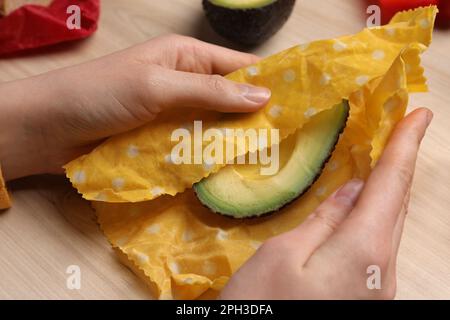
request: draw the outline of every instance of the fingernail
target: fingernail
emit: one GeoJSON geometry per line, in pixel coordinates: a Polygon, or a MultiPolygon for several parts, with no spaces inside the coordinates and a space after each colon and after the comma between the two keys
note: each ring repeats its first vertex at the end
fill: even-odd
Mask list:
{"type": "Polygon", "coordinates": [[[238,84],[238,87],[241,95],[246,99],[252,102],[253,103],[261,104],[263,103],[267,103],[271,96],[271,92],[269,89],[250,85],[242,84],[238,84]]]}
{"type": "Polygon", "coordinates": [[[433,119],[434,115],[432,111],[428,110],[427,111],[427,128],[430,125],[433,119]]]}
{"type": "Polygon", "coordinates": [[[344,204],[353,206],[356,202],[361,191],[364,185],[364,181],[363,181],[359,179],[352,179],[344,185],[336,192],[334,196],[335,200],[344,204]]]}

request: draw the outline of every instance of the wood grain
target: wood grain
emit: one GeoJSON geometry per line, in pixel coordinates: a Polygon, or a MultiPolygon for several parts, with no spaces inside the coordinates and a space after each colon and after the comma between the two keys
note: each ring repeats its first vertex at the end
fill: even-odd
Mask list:
{"type": "MultiPolygon", "coordinates": [[[[10,184],[14,203],[13,208],[0,214],[0,298],[89,299],[152,298],[139,279],[118,261],[98,228],[88,203],[82,200],[62,177],[41,176],[24,179],[10,184]],[[65,269],[72,264],[79,265],[82,273],[82,286],[80,290],[67,290],[65,269]]],[[[427,106],[435,112],[435,119],[423,144],[417,166],[409,213],[401,246],[398,264],[398,299],[450,299],[450,129],[450,94],[448,90],[450,79],[450,31],[436,31],[433,44],[423,59],[431,93],[411,96],[411,106],[427,106]]],[[[12,59],[0,60],[0,81],[6,81],[25,77],[89,60],[129,46],[164,33],[176,33],[188,35],[222,45],[233,46],[215,35],[204,20],[200,0],[178,0],[164,1],[142,0],[108,0],[103,2],[99,31],[92,37],[82,42],[60,45],[48,50],[12,59]]],[[[303,0],[298,2],[291,19],[275,37],[253,51],[263,57],[299,43],[357,32],[365,26],[365,8],[360,0],[321,0],[303,0]]]]}

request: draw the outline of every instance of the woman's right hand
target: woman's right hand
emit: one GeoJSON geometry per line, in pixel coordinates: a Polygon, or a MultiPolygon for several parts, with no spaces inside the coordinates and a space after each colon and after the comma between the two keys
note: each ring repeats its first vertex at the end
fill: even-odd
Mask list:
{"type": "Polygon", "coordinates": [[[418,109],[407,116],[396,127],[385,150],[366,183],[359,180],[352,180],[340,188],[316,209],[305,222],[293,230],[270,239],[262,245],[252,258],[245,263],[231,279],[221,294],[221,299],[391,299],[395,297],[396,287],[396,267],[397,255],[408,205],[410,190],[419,146],[432,119],[432,112],[426,109],[418,109]]]}

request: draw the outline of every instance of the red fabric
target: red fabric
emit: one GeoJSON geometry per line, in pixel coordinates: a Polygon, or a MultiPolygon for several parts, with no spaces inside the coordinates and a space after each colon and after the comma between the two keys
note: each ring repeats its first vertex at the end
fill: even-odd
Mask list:
{"type": "Polygon", "coordinates": [[[7,16],[0,19],[0,55],[12,54],[27,50],[67,41],[85,38],[97,30],[97,22],[99,18],[100,6],[100,0],[55,0],[47,7],[32,5],[26,5],[14,11],[7,16]],[[65,12],[70,5],[79,5],[81,13],[81,29],[76,29],[70,30],[67,26],[66,21],[72,14],[65,12]]]}
{"type": "Polygon", "coordinates": [[[450,0],[440,0],[439,11],[440,9],[439,15],[438,13],[437,21],[438,25],[449,28],[450,26],[450,0]]]}
{"type": "Polygon", "coordinates": [[[380,6],[382,17],[382,23],[385,24],[389,22],[390,20],[397,12],[405,10],[412,9],[422,6],[434,5],[438,5],[440,12],[437,17],[437,26],[448,26],[450,23],[450,0],[378,0],[378,5],[380,6]]]}

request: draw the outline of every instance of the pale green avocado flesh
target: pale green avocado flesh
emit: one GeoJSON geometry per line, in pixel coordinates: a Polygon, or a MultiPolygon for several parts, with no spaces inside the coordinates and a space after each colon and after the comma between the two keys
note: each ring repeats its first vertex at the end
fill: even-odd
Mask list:
{"type": "Polygon", "coordinates": [[[271,4],[277,0],[210,0],[208,1],[215,5],[226,8],[233,9],[249,9],[260,8],[265,6],[271,4]]]}
{"type": "Polygon", "coordinates": [[[235,218],[245,218],[256,217],[276,211],[305,193],[320,175],[326,163],[330,157],[339,139],[340,134],[345,127],[349,112],[348,100],[343,102],[328,110],[320,112],[294,134],[281,142],[280,147],[280,164],[278,172],[274,175],[266,176],[259,174],[260,165],[230,165],[213,174],[193,186],[199,201],[214,212],[235,218]]]}

